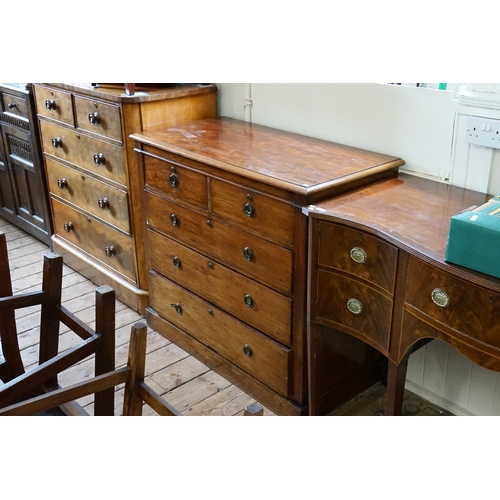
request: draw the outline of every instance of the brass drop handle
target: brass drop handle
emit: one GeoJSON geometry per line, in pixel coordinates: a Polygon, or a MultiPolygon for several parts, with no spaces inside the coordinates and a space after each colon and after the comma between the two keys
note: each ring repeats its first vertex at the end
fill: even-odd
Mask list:
{"type": "Polygon", "coordinates": [[[13,102],[12,102],[8,104],[8,108],[10,109],[15,108],[17,108],[17,103],[13,102]]]}
{"type": "Polygon", "coordinates": [[[171,173],[169,177],[169,182],[172,187],[177,187],[178,185],[178,178],[176,174],[175,173],[171,173]]]}
{"type": "Polygon", "coordinates": [[[253,252],[251,248],[249,247],[245,247],[243,251],[244,257],[249,261],[251,261],[253,257],[253,252]]]}
{"type": "Polygon", "coordinates": [[[250,294],[246,294],[244,297],[244,301],[246,306],[252,308],[254,305],[254,301],[250,294]]]}
{"type": "Polygon", "coordinates": [[[68,184],[66,178],[59,178],[57,182],[59,188],[62,189],[67,188],[68,186],[68,184]]]}
{"type": "Polygon", "coordinates": [[[170,218],[173,226],[178,226],[180,222],[179,218],[175,215],[177,214],[171,214],[170,218]]]}
{"type": "Polygon", "coordinates": [[[173,263],[176,268],[180,268],[181,266],[181,261],[178,256],[175,256],[173,259],[173,263]]]}
{"type": "Polygon", "coordinates": [[[52,143],[53,147],[57,149],[57,148],[62,147],[62,139],[59,137],[55,137],[57,138],[52,138],[52,143]]]}
{"type": "Polygon", "coordinates": [[[72,222],[66,222],[68,223],[64,223],[64,230],[68,233],[72,231],[73,230],[74,232],[74,226],[72,222]]]}
{"type": "Polygon", "coordinates": [[[102,198],[98,200],[98,204],[100,208],[100,209],[104,210],[108,208],[109,208],[110,204],[109,205],[109,200],[106,198],[102,198]]]}
{"type": "Polygon", "coordinates": [[[112,245],[110,246],[105,247],[105,253],[107,257],[111,257],[116,255],[116,248],[112,245]]]}
{"type": "Polygon", "coordinates": [[[92,125],[99,124],[101,119],[99,114],[97,113],[99,112],[95,112],[93,113],[89,113],[88,118],[90,124],[92,125]]]}
{"type": "Polygon", "coordinates": [[[367,253],[362,248],[358,247],[355,247],[350,250],[350,256],[352,260],[358,263],[365,263],[367,259],[367,253]]]}
{"type": "Polygon", "coordinates": [[[174,304],[170,304],[171,307],[174,307],[177,313],[177,314],[181,315],[183,312],[183,310],[179,302],[174,304]]]}
{"type": "Polygon", "coordinates": [[[251,217],[254,215],[255,211],[255,209],[251,203],[248,202],[244,204],[243,209],[244,213],[249,217],[251,217]]]}
{"type": "Polygon", "coordinates": [[[363,310],[363,306],[361,302],[357,299],[353,298],[350,298],[347,303],[347,307],[350,312],[356,315],[362,314],[363,310]]]}
{"type": "Polygon", "coordinates": [[[432,300],[436,305],[440,307],[445,308],[449,306],[451,301],[449,296],[445,290],[439,288],[435,288],[431,293],[431,298],[432,300]]]}
{"type": "Polygon", "coordinates": [[[49,100],[48,98],[45,102],[45,106],[47,110],[51,111],[56,109],[56,103],[54,99],[49,100]]]}
{"type": "Polygon", "coordinates": [[[105,163],[105,157],[103,153],[97,153],[99,154],[94,154],[94,164],[97,166],[104,165],[105,163]]]}
{"type": "Polygon", "coordinates": [[[253,351],[249,345],[247,344],[245,344],[243,348],[243,351],[247,357],[251,357],[253,355],[253,351]]]}

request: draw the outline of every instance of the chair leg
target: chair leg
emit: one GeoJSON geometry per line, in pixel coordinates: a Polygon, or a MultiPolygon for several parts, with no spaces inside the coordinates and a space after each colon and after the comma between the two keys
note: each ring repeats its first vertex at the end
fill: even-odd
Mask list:
{"type": "MultiPolygon", "coordinates": [[[[99,376],[111,371],[115,370],[115,292],[110,286],[105,285],[97,288],[96,293],[96,322],[95,331],[100,337],[100,346],[95,355],[95,376],[99,376]]],[[[95,393],[94,410],[95,416],[114,416],[114,387],[95,393]]]]}

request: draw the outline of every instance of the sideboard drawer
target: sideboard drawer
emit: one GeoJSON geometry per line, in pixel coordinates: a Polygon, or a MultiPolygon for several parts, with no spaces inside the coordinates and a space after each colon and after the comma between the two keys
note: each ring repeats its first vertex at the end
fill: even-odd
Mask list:
{"type": "Polygon", "coordinates": [[[81,172],[47,158],[46,159],[46,168],[48,176],[48,183],[50,192],[88,211],[95,216],[130,234],[130,224],[128,208],[128,197],[126,192],[113,187],[88,175],[83,176],[81,172]]]}
{"type": "Polygon", "coordinates": [[[393,304],[392,300],[372,288],[352,279],[347,278],[332,272],[318,270],[318,289],[322,291],[317,298],[318,302],[314,320],[323,322],[334,327],[339,325],[354,334],[359,333],[362,339],[367,338],[385,351],[389,349],[389,344],[393,304]]]}
{"type": "Polygon", "coordinates": [[[408,268],[408,275],[405,302],[434,319],[434,326],[439,329],[446,328],[451,329],[495,347],[500,348],[500,294],[491,291],[458,278],[427,264],[419,259],[410,256],[408,268]]]}
{"type": "Polygon", "coordinates": [[[41,120],[40,127],[43,148],[46,153],[86,169],[106,179],[115,181],[125,186],[127,182],[123,151],[121,147],[79,133],[72,129],[64,128],[41,120]]]}
{"type": "Polygon", "coordinates": [[[318,257],[318,265],[340,270],[358,277],[379,286],[390,293],[394,291],[398,251],[396,247],[377,238],[343,226],[327,222],[320,222],[319,226],[320,230],[318,257]]]}
{"type": "Polygon", "coordinates": [[[27,119],[29,117],[29,113],[28,106],[29,102],[26,98],[22,98],[5,92],[0,94],[2,98],[3,104],[2,108],[5,113],[9,113],[19,117],[27,119]]]}
{"type": "Polygon", "coordinates": [[[238,230],[223,223],[175,204],[163,198],[146,192],[146,208],[148,216],[148,223],[150,227],[194,249],[205,256],[210,257],[286,295],[291,295],[292,271],[292,252],[243,231],[238,230]]]}
{"type": "Polygon", "coordinates": [[[288,378],[289,350],[209,303],[169,281],[150,271],[149,278],[150,301],[152,306],[160,315],[204,344],[208,345],[222,356],[259,380],[264,381],[280,394],[286,397],[288,393],[288,378]]]}
{"type": "Polygon", "coordinates": [[[152,269],[169,278],[188,289],[197,289],[202,297],[279,341],[288,345],[291,340],[291,300],[267,287],[241,275],[222,265],[180,244],[149,229],[147,241],[150,252],[151,265],[152,269]]]}
{"type": "Polygon", "coordinates": [[[37,111],[39,115],[73,126],[74,126],[74,118],[71,94],[67,92],[37,85],[35,88],[35,94],[37,105],[37,111]]]}
{"type": "Polygon", "coordinates": [[[210,186],[210,195],[213,213],[251,232],[276,243],[290,247],[293,242],[294,209],[291,205],[248,189],[215,179],[211,179],[210,186]]]}
{"type": "Polygon", "coordinates": [[[120,110],[119,106],[112,104],[75,95],[74,98],[75,105],[76,123],[77,128],[122,142],[122,132],[120,110]]]}
{"type": "Polygon", "coordinates": [[[161,192],[166,197],[174,201],[180,201],[185,202],[206,210],[208,209],[207,177],[200,173],[184,167],[176,163],[146,155],[144,155],[144,161],[145,179],[146,185],[161,192]]]}
{"type": "Polygon", "coordinates": [[[52,206],[55,232],[62,238],[77,246],[105,265],[134,282],[136,278],[135,267],[135,262],[132,239],[114,230],[93,218],[88,217],[82,213],[52,198],[52,206]]]}

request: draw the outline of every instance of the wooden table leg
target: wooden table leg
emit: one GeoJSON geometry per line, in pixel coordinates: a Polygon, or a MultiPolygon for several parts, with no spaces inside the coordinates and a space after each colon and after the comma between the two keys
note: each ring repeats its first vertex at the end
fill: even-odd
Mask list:
{"type": "Polygon", "coordinates": [[[390,360],[388,362],[387,387],[385,410],[385,416],[398,416],[402,414],[402,409],[405,385],[409,356],[405,356],[401,363],[397,364],[390,360]]]}

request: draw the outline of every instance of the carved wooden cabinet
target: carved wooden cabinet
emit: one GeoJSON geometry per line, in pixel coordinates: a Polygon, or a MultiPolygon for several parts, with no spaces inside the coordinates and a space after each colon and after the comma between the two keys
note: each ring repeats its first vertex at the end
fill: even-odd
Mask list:
{"type": "MultiPolygon", "coordinates": [[[[181,126],[133,135],[142,172],[150,304],[146,317],[150,326],[236,384],[278,414],[298,415],[307,412],[306,332],[307,220],[301,211],[302,206],[381,178],[397,175],[400,159],[288,133],[227,118],[218,118],[199,121],[181,126]]],[[[359,362],[366,368],[367,358],[359,362]]]]}
{"type": "Polygon", "coordinates": [[[33,93],[31,84],[18,83],[14,84],[0,83],[0,215],[33,236],[47,244],[51,244],[52,229],[47,188],[41,153],[33,93]]]}
{"type": "Polygon", "coordinates": [[[178,85],[156,88],[150,86],[132,95],[126,94],[123,87],[75,84],[35,84],[35,92],[45,166],[50,194],[54,230],[53,243],[55,251],[62,254],[66,263],[100,285],[107,284],[114,288],[118,299],[143,314],[149,300],[147,283],[141,218],[143,209],[139,187],[139,175],[129,134],[177,124],[216,115],[216,87],[212,85],[178,85]]]}

